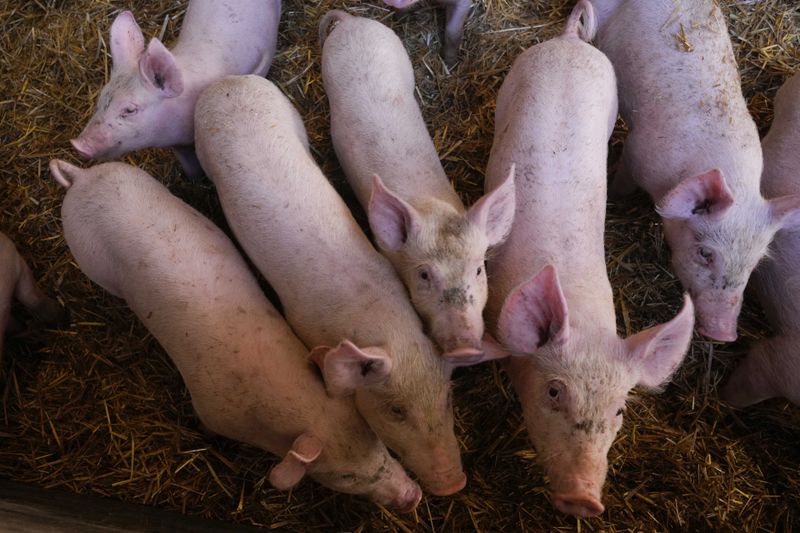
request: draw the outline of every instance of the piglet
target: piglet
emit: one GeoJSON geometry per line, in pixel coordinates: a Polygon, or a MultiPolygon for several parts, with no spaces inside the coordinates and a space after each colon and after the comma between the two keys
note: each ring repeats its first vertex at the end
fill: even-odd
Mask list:
{"type": "MultiPolygon", "coordinates": [[[[775,237],[768,257],[754,272],[755,289],[770,322],[775,328],[775,336],[756,342],[745,359],[735,371],[723,391],[723,398],[736,407],[743,407],[774,397],[783,397],[800,406],[800,230],[781,230],[775,237]]],[[[800,194],[800,73],[786,82],[776,94],[774,120],[769,132],[762,142],[764,154],[764,171],[762,175],[762,191],[767,198],[800,194]]]]}
{"type": "Polygon", "coordinates": [[[46,296],[37,284],[33,275],[26,262],[18,252],[13,242],[4,234],[0,232],[0,357],[3,352],[3,338],[7,328],[15,329],[16,324],[11,314],[11,306],[14,299],[18,300],[32,313],[47,324],[56,324],[66,318],[66,313],[56,301],[46,296]]]}
{"type": "MultiPolygon", "coordinates": [[[[471,6],[471,0],[435,0],[440,4],[446,5],[446,14],[445,37],[444,43],[442,47],[442,56],[449,67],[456,63],[458,52],[463,34],[464,24],[471,6]]],[[[419,2],[421,0],[384,0],[384,3],[398,9],[405,9],[419,2]]]]}
{"type": "Polygon", "coordinates": [[[194,107],[200,92],[213,81],[230,74],[266,74],[275,51],[281,7],[281,0],[189,0],[179,39],[170,51],[156,38],[151,39],[146,48],[144,37],[131,12],[126,10],[118,15],[111,26],[110,43],[113,66],[110,79],[100,92],[95,113],[79,136],[70,142],[84,159],[107,160],[117,158],[129,152],[150,147],[173,147],[186,174],[194,179],[202,174],[192,148],[194,107]]]}
{"type": "Polygon", "coordinates": [[[800,197],[765,200],[758,189],[763,164],[757,129],[743,98],[737,68],[724,18],[715,0],[676,2],[672,0],[592,0],[599,22],[597,44],[615,66],[620,94],[620,112],[630,128],[612,190],[616,197],[640,185],[651,195],[664,222],[665,237],[671,247],[673,269],[696,303],[699,333],[720,341],[735,341],[743,291],[751,272],[764,255],[773,236],[782,227],[795,227],[800,221],[800,197]]]}
{"type": "Polygon", "coordinates": [[[487,248],[501,243],[510,229],[514,211],[513,174],[466,211],[444,172],[414,95],[414,72],[404,46],[394,32],[379,22],[334,10],[324,16],[319,27],[323,44],[322,77],[331,107],[331,128],[333,144],[342,167],[361,204],[367,211],[371,229],[382,252],[392,263],[409,291],[412,302],[425,323],[430,334],[443,350],[445,359],[467,363],[480,361],[483,357],[481,342],[484,328],[482,313],[487,297],[487,283],[484,266],[487,248]],[[336,24],[327,36],[328,30],[335,20],[336,24]]]}
{"type": "Polygon", "coordinates": [[[50,169],[56,180],[68,190],[62,208],[65,238],[78,264],[88,277],[127,303],[171,357],[185,381],[198,417],[212,432],[259,447],[283,457],[269,474],[270,483],[282,490],[296,485],[306,473],[327,487],[346,493],[363,495],[401,511],[412,511],[422,494],[358,414],[351,399],[328,398],[323,384],[306,359],[307,350],[264,296],[251,272],[229,239],[207,219],[168,192],[166,188],[140,169],[121,163],[107,163],[83,170],[63,161],[51,160],[50,169]]]}
{"type": "Polygon", "coordinates": [[[687,295],[682,311],[670,321],[622,340],[617,333],[612,291],[607,275],[604,250],[607,144],[618,112],[614,71],[606,57],[578,36],[591,37],[594,11],[586,0],[576,4],[561,36],[525,50],[515,61],[498,94],[494,139],[488,163],[486,189],[497,187],[516,163],[516,215],[510,237],[489,260],[490,292],[486,319],[496,340],[512,355],[506,367],[521,403],[528,432],[551,483],[553,504],[563,512],[583,517],[599,515],[604,509],[600,499],[607,470],[607,453],[621,424],[629,389],[637,385],[653,389],[665,382],[683,359],[693,332],[693,305],[687,295]]]}
{"type": "Polygon", "coordinates": [[[216,186],[227,221],[245,251],[278,294],[291,327],[308,346],[332,346],[331,350],[314,352],[331,396],[355,395],[356,406],[379,437],[415,472],[429,492],[443,496],[460,490],[466,481],[454,432],[449,378],[452,370],[439,357],[408,300],[407,293],[388,262],[372,246],[309,153],[305,129],[297,111],[277,87],[265,79],[253,76],[229,77],[209,87],[199,99],[196,114],[196,144],[200,160],[216,186]]]}

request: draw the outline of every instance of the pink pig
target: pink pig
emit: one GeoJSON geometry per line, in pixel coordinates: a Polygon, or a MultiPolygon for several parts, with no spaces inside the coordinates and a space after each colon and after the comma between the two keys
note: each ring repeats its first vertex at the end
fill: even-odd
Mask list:
{"type": "Polygon", "coordinates": [[[665,236],[671,248],[673,269],[696,302],[699,332],[712,339],[730,341],[737,339],[736,326],[744,289],[752,270],[764,255],[773,236],[781,228],[796,225],[800,196],[766,201],[758,190],[763,161],[757,129],[742,95],[739,76],[724,18],[714,0],[699,0],[677,3],[672,0],[592,0],[599,20],[598,47],[610,57],[618,77],[621,113],[630,128],[612,190],[618,195],[641,185],[652,197],[663,220],[665,236]]]}
{"type": "Polygon", "coordinates": [[[256,281],[230,240],[211,222],[177,198],[144,171],[122,163],[103,164],[85,170],[55,159],[49,166],[56,180],[68,189],[62,209],[65,238],[83,273],[113,294],[124,299],[173,359],[189,390],[197,415],[211,431],[262,448],[283,457],[268,475],[271,483],[282,490],[295,486],[306,473],[330,489],[362,495],[402,511],[412,511],[422,494],[358,414],[350,399],[328,398],[323,383],[306,360],[306,349],[262,293],[256,281]]]}
{"type": "Polygon", "coordinates": [[[302,119],[286,97],[270,81],[254,76],[229,77],[211,86],[200,97],[196,112],[196,144],[200,160],[215,185],[229,225],[254,263],[278,294],[290,324],[306,345],[336,347],[326,352],[315,352],[331,396],[355,395],[356,406],[375,432],[421,480],[428,491],[441,496],[458,491],[466,484],[454,431],[449,378],[452,370],[438,355],[411,306],[405,290],[388,261],[376,252],[311,156],[302,119]]]}
{"type": "MultiPolygon", "coordinates": [[[[463,33],[463,27],[471,6],[471,0],[436,0],[437,2],[446,6],[445,40],[442,49],[442,55],[446,63],[450,66],[454,65],[457,59],[458,52],[463,33]]],[[[419,0],[384,0],[384,3],[398,9],[405,9],[419,2],[419,0]]]]}
{"type": "Polygon", "coordinates": [[[4,234],[0,232],[0,357],[3,352],[3,338],[7,328],[14,329],[18,327],[11,314],[12,301],[16,299],[38,318],[49,324],[54,324],[66,318],[66,313],[56,301],[46,296],[37,284],[31,270],[18,252],[13,242],[4,234]]]}
{"type": "MultiPolygon", "coordinates": [[[[723,398],[736,407],[742,407],[774,397],[783,397],[800,406],[800,233],[796,230],[782,230],[776,235],[769,256],[754,272],[754,285],[767,316],[775,328],[775,336],[756,342],[745,359],[735,371],[723,391],[723,398]]],[[[762,143],[764,154],[764,171],[762,177],[762,191],[767,198],[800,194],[800,73],[786,82],[776,94],[773,125],[762,143]]]]}
{"type": "Polygon", "coordinates": [[[132,151],[150,147],[174,147],[185,172],[192,178],[202,174],[192,149],[194,105],[201,91],[212,82],[228,74],[266,74],[275,51],[281,6],[280,0],[190,0],[179,37],[171,52],[155,37],[145,46],[145,39],[131,12],[126,10],[118,15],[111,26],[110,43],[113,66],[110,80],[100,93],[95,114],[79,136],[70,142],[84,159],[110,160],[132,151]]]}
{"type": "Polygon", "coordinates": [[[467,363],[479,362],[483,355],[481,341],[484,327],[482,313],[487,297],[487,285],[484,264],[487,248],[501,243],[510,230],[514,211],[513,175],[466,211],[444,172],[415,98],[413,68],[403,45],[394,32],[379,22],[333,10],[323,17],[320,27],[321,39],[324,43],[322,58],[322,77],[330,103],[332,140],[339,160],[359,200],[367,211],[370,225],[381,251],[390,260],[409,291],[412,302],[425,323],[430,334],[444,351],[445,359],[467,363]],[[335,19],[337,24],[328,37],[327,30],[335,19]]]}
{"type": "Polygon", "coordinates": [[[612,291],[607,275],[604,250],[607,144],[618,112],[614,71],[606,56],[580,39],[591,37],[594,22],[592,6],[585,0],[578,1],[561,36],[528,49],[517,58],[498,93],[494,140],[487,168],[487,191],[500,184],[511,166],[516,165],[516,219],[509,238],[489,260],[490,292],[486,319],[500,345],[512,355],[506,367],[519,398],[530,437],[552,485],[554,505],[563,512],[583,517],[602,513],[601,493],[607,470],[607,453],[620,426],[629,389],[637,385],[653,389],[664,383],[683,360],[692,334],[694,308],[688,295],[681,312],[672,320],[622,340],[617,333],[612,291]],[[583,17],[584,27],[579,29],[579,17],[583,17]]]}

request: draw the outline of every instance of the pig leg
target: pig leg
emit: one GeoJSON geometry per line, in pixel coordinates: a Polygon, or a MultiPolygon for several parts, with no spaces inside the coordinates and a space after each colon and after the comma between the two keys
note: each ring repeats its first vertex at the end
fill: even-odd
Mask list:
{"type": "Polygon", "coordinates": [[[56,301],[46,296],[38,286],[28,266],[21,260],[20,273],[15,290],[15,297],[38,318],[48,324],[54,325],[66,319],[66,312],[56,301]]]}
{"type": "Polygon", "coordinates": [[[773,370],[770,361],[774,356],[775,347],[772,338],[756,342],[748,354],[734,371],[721,393],[721,398],[734,407],[742,408],[780,395],[773,383],[773,370]]]}
{"type": "Polygon", "coordinates": [[[204,172],[197,157],[193,146],[176,146],[174,149],[175,154],[184,172],[191,183],[198,183],[204,174],[204,172]]]}
{"type": "Polygon", "coordinates": [[[633,193],[638,187],[634,180],[632,175],[629,169],[630,165],[626,161],[626,150],[623,148],[623,152],[617,163],[617,167],[611,184],[608,189],[608,198],[613,201],[618,200],[633,193]]]}
{"type": "Polygon", "coordinates": [[[463,34],[464,25],[471,6],[471,0],[453,0],[446,6],[446,19],[444,44],[442,52],[445,62],[449,66],[453,66],[456,62],[461,41],[463,34]]]}

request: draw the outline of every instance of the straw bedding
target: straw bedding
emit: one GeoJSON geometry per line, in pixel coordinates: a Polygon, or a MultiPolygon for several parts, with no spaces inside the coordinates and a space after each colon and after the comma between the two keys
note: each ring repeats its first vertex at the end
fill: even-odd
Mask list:
{"type": "MultiPolygon", "coordinates": [[[[455,375],[457,430],[469,479],[466,489],[451,498],[425,497],[414,515],[399,516],[359,498],[333,493],[308,480],[289,493],[272,490],[265,478],[275,459],[254,448],[202,434],[177,371],[163,351],[122,302],[90,283],[72,260],[62,236],[59,213],[63,193],[50,178],[45,165],[52,156],[75,160],[68,144],[91,115],[94,100],[111,66],[107,51],[109,23],[121,8],[132,8],[146,36],[162,35],[168,45],[178,36],[185,1],[38,0],[4,3],[0,8],[2,68],[0,79],[0,229],[14,240],[48,293],[58,297],[71,313],[71,324],[55,331],[31,323],[22,334],[9,339],[0,367],[0,477],[151,505],[218,520],[300,531],[627,531],[790,531],[800,529],[800,411],[777,399],[737,413],[718,402],[718,387],[751,341],[769,333],[756,304],[749,300],[742,315],[739,341],[726,346],[695,338],[685,364],[662,396],[636,395],[609,456],[610,466],[604,500],[607,510],[599,519],[579,520],[556,513],[549,504],[547,484],[525,432],[518,405],[499,364],[460,370],[455,375]]],[[[514,57],[525,48],[559,33],[573,0],[477,0],[468,21],[459,64],[449,73],[438,56],[444,11],[429,3],[402,15],[385,8],[380,1],[284,0],[279,49],[268,77],[278,83],[304,116],[316,159],[341,191],[346,189],[330,143],[328,107],[321,84],[316,24],[322,14],[335,7],[380,20],[400,34],[414,62],[422,110],[448,173],[465,200],[474,200],[482,189],[482,174],[491,144],[495,95],[514,57]]],[[[614,289],[621,333],[628,334],[672,317],[680,303],[680,285],[670,271],[661,226],[647,197],[641,193],[609,205],[606,240],[609,272],[614,289]]],[[[769,127],[774,91],[800,64],[800,10],[794,0],[722,1],[742,75],[744,93],[762,133],[769,127]]],[[[222,217],[211,185],[187,183],[169,151],[151,149],[125,158],[163,180],[173,192],[222,224],[222,217]]],[[[617,153],[624,136],[622,127],[614,135],[612,155],[617,153]]]]}

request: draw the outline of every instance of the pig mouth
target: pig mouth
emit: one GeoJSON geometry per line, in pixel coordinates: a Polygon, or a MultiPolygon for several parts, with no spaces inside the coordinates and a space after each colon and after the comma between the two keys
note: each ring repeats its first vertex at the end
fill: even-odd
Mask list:
{"type": "Polygon", "coordinates": [[[94,159],[94,153],[78,139],[73,139],[69,141],[73,147],[80,157],[85,160],[89,160],[94,159]]]}

